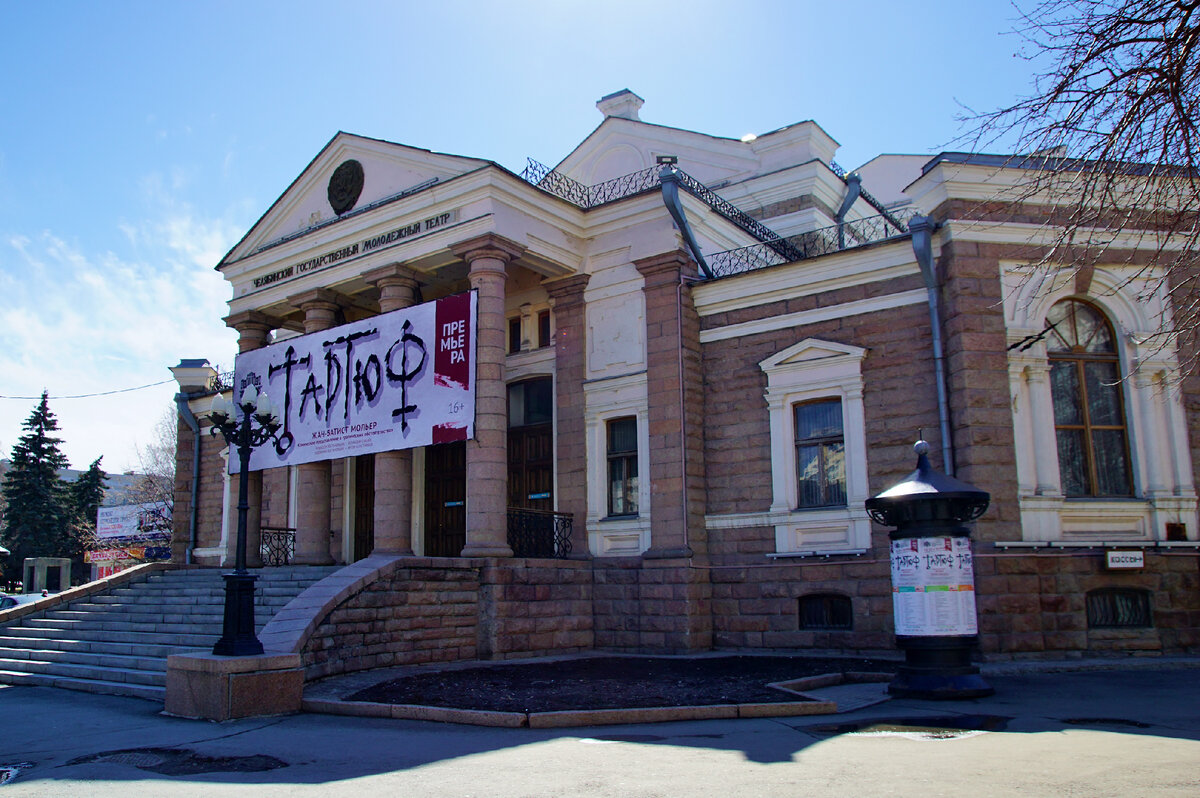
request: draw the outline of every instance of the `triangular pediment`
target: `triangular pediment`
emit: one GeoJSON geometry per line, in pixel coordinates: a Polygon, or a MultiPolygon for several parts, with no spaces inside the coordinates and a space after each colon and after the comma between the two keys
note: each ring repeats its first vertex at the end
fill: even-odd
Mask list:
{"type": "Polygon", "coordinates": [[[273,244],[337,222],[378,204],[412,191],[476,170],[489,164],[486,160],[439,153],[395,143],[339,132],[322,150],[221,262],[219,267],[242,258],[273,244]],[[339,186],[349,183],[351,195],[358,184],[362,186],[350,207],[345,207],[347,192],[334,193],[342,211],[335,210],[331,196],[331,181],[339,168],[352,161],[361,165],[361,181],[354,176],[357,170],[351,165],[339,172],[339,186]]]}
{"type": "Polygon", "coordinates": [[[595,185],[656,165],[656,158],[662,154],[679,158],[679,168],[707,185],[748,176],[757,169],[758,159],[753,150],[741,141],[711,136],[697,132],[616,117],[608,117],[554,169],[585,185],[595,185]]]}
{"type": "Polygon", "coordinates": [[[814,160],[829,162],[837,148],[837,143],[814,122],[808,121],[795,124],[755,137],[736,139],[709,135],[685,129],[653,124],[634,119],[609,116],[554,169],[585,185],[591,186],[656,166],[658,156],[675,156],[678,160],[678,168],[708,186],[716,188],[814,160]]]}
{"type": "Polygon", "coordinates": [[[812,338],[807,338],[760,362],[759,366],[765,372],[786,368],[823,367],[837,361],[861,361],[868,350],[859,347],[812,338]]]}

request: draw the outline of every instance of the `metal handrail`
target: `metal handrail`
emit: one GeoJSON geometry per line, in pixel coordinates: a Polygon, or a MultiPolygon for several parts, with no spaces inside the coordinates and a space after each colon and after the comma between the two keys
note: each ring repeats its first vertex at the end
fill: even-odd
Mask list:
{"type": "Polygon", "coordinates": [[[296,528],[267,526],[260,526],[260,556],[264,565],[271,566],[278,566],[290,564],[295,552],[296,528]]]}
{"type": "MultiPolygon", "coordinates": [[[[717,253],[706,257],[714,278],[726,277],[776,265],[803,260],[907,235],[907,230],[894,214],[867,217],[799,234],[775,241],[761,243],[717,253]],[[785,242],[789,251],[788,255],[780,254],[785,242]]],[[[916,215],[917,211],[910,209],[901,215],[909,216],[916,215]]]]}
{"type": "Polygon", "coordinates": [[[507,539],[515,557],[566,558],[571,554],[572,546],[573,515],[566,513],[509,507],[507,511],[507,539]]]}

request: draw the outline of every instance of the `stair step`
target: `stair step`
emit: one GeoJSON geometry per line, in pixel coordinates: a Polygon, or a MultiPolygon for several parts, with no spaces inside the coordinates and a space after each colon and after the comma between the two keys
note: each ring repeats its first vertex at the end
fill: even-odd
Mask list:
{"type": "MultiPolygon", "coordinates": [[[[167,657],[173,654],[210,651],[220,636],[224,612],[225,582],[219,570],[166,571],[54,609],[40,611],[0,627],[0,683],[49,686],[163,701],[167,657]]],[[[314,583],[338,570],[338,566],[323,568],[288,567],[256,570],[255,613],[259,630],[283,607],[314,583]]]]}
{"type": "Polygon", "coordinates": [[[139,671],[166,672],[166,661],[165,657],[122,655],[32,648],[10,647],[0,645],[0,661],[19,660],[37,661],[53,663],[68,663],[72,665],[139,671]]]}
{"type": "Polygon", "coordinates": [[[21,671],[0,670],[0,684],[27,686],[45,686],[101,694],[142,698],[162,703],[165,699],[165,687],[98,680],[82,679],[42,673],[29,673],[21,671]]]}
{"type": "Polygon", "coordinates": [[[55,662],[39,659],[16,659],[0,658],[0,670],[11,670],[18,667],[24,672],[37,673],[81,679],[85,679],[124,683],[165,686],[165,668],[161,671],[151,671],[77,664],[64,662],[55,662]]]}
{"type": "Polygon", "coordinates": [[[165,660],[170,655],[190,652],[210,650],[219,635],[212,635],[212,640],[206,645],[174,645],[145,642],[138,643],[124,642],[114,642],[107,640],[82,640],[36,637],[22,637],[4,634],[0,634],[0,649],[22,649],[58,651],[72,653],[151,657],[165,660]]]}

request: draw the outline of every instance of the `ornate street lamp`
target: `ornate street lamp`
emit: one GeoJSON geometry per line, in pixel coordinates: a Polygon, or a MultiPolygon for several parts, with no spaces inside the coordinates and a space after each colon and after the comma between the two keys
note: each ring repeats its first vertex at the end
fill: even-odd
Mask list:
{"type": "Polygon", "coordinates": [[[231,449],[236,448],[239,465],[239,497],[235,571],[225,574],[225,598],[223,632],[213,649],[213,654],[228,656],[249,656],[263,653],[263,647],[255,632],[254,605],[254,584],[257,577],[246,570],[249,459],[252,450],[275,438],[280,422],[266,393],[260,394],[251,383],[244,388],[240,400],[236,406],[219,393],[214,399],[210,416],[213,423],[212,436],[220,432],[231,449]]]}

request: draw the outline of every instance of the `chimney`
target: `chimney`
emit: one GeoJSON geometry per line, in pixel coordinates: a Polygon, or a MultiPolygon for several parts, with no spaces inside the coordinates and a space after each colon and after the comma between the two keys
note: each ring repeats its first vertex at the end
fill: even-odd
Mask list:
{"type": "Polygon", "coordinates": [[[644,103],[643,99],[628,89],[624,89],[602,97],[596,104],[597,108],[604,114],[605,118],[613,117],[639,121],[638,111],[644,103]]]}

